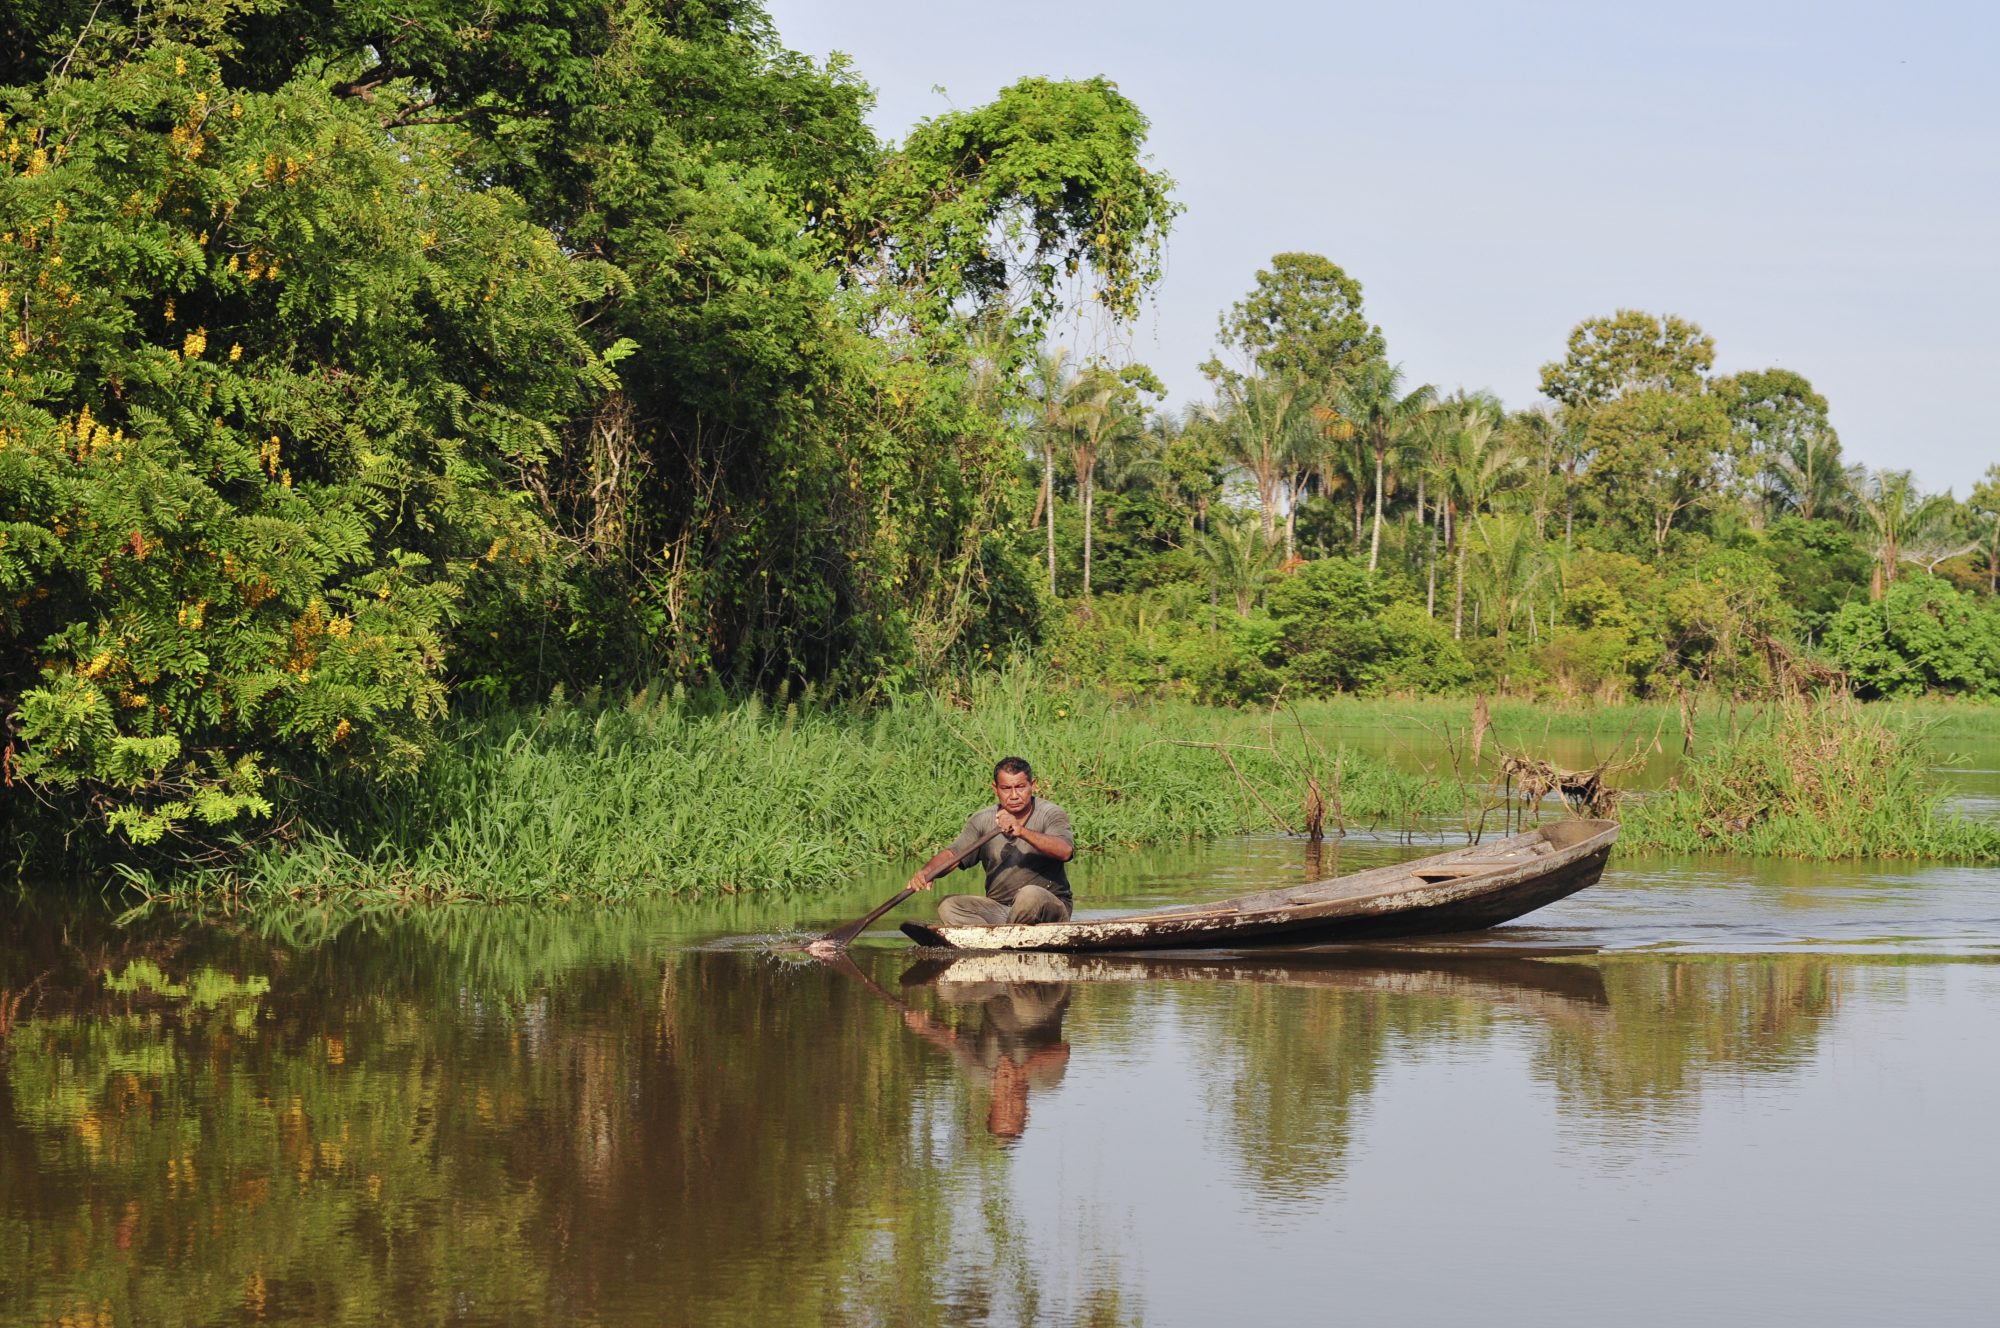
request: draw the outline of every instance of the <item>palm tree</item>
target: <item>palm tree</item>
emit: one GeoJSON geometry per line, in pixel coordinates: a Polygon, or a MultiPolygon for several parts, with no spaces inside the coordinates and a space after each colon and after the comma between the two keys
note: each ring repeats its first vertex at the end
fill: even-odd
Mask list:
{"type": "Polygon", "coordinates": [[[1958,539],[1954,526],[1957,505],[1949,494],[1925,495],[1918,490],[1912,471],[1870,470],[1858,466],[1849,471],[1861,526],[1876,560],[1871,583],[1871,598],[1879,600],[1896,577],[1898,565],[1905,561],[1927,564],[1932,570],[1939,562],[1975,547],[1958,539]]]}
{"type": "Polygon", "coordinates": [[[1083,596],[1087,601],[1092,596],[1092,580],[1095,472],[1099,459],[1116,434],[1133,422],[1118,380],[1108,369],[1095,365],[1079,377],[1068,400],[1066,415],[1070,423],[1069,437],[1083,519],[1083,596]]]}
{"type": "Polygon", "coordinates": [[[1357,553],[1361,544],[1369,470],[1367,445],[1359,430],[1329,403],[1323,401],[1315,404],[1309,414],[1318,437],[1316,473],[1322,492],[1329,497],[1344,492],[1352,504],[1352,547],[1357,553]]]}
{"type": "Polygon", "coordinates": [[[1266,536],[1257,524],[1226,508],[1217,508],[1201,541],[1200,550],[1212,592],[1227,591],[1234,599],[1239,617],[1248,617],[1256,591],[1275,562],[1277,551],[1276,541],[1266,536]]]}
{"type": "Polygon", "coordinates": [[[1512,481],[1520,460],[1508,450],[1496,408],[1490,403],[1476,398],[1460,408],[1459,423],[1444,435],[1443,472],[1439,477],[1444,504],[1446,544],[1455,551],[1454,638],[1463,637],[1466,548],[1461,516],[1475,516],[1512,481]]]}
{"type": "Polygon", "coordinates": [[[1218,380],[1224,404],[1225,442],[1230,459],[1250,475],[1258,490],[1263,533],[1267,542],[1276,543],[1276,517],[1306,418],[1307,392],[1305,381],[1287,374],[1245,377],[1229,373],[1218,380]]]}
{"type": "Polygon", "coordinates": [[[1066,346],[1037,352],[1028,379],[1028,395],[1035,411],[1029,428],[1043,461],[1043,481],[1031,526],[1046,516],[1047,570],[1051,597],[1056,594],[1056,563],[1053,489],[1056,447],[1068,441],[1073,425],[1067,409],[1077,378],[1069,364],[1066,346]]]}
{"type": "Polygon", "coordinates": [[[1981,481],[1974,489],[1968,503],[1971,513],[1982,525],[1983,533],[1981,539],[1989,581],[1989,594],[2000,594],[2000,463],[1988,468],[1981,481]]]}
{"type": "Polygon", "coordinates": [[[1532,523],[1517,516],[1481,515],[1473,522],[1481,552],[1479,561],[1481,601],[1488,606],[1500,643],[1504,647],[1513,618],[1549,568],[1542,536],[1533,529],[1532,523]]]}
{"type": "Polygon", "coordinates": [[[1837,436],[1829,430],[1809,430],[1789,440],[1784,450],[1772,453],[1766,460],[1766,472],[1769,484],[1769,500],[1779,508],[1793,510],[1807,520],[1836,515],[1853,502],[1855,492],[1848,473],[1841,465],[1841,449],[1837,436]]]}
{"type": "Polygon", "coordinates": [[[1560,473],[1565,513],[1564,542],[1569,545],[1573,537],[1574,495],[1578,469],[1588,455],[1588,433],[1578,412],[1543,404],[1518,412],[1511,420],[1520,433],[1524,452],[1540,457],[1540,469],[1534,497],[1533,512],[1538,537],[1546,539],[1546,524],[1550,506],[1549,490],[1560,473]]]}
{"type": "Polygon", "coordinates": [[[1386,477],[1392,452],[1400,457],[1413,434],[1416,421],[1436,404],[1436,389],[1426,384],[1404,394],[1401,368],[1378,360],[1363,364],[1347,374],[1334,388],[1333,401],[1336,410],[1353,424],[1366,443],[1372,460],[1375,507],[1368,566],[1371,572],[1377,569],[1384,516],[1386,477]]]}

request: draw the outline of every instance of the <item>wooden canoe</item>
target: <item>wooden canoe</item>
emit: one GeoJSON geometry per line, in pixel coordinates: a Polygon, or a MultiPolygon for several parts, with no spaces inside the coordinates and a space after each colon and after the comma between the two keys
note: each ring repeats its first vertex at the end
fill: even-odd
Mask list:
{"type": "Polygon", "coordinates": [[[1214,903],[1052,924],[957,926],[905,921],[900,929],[919,945],[962,950],[1043,950],[1072,952],[1307,944],[1473,931],[1493,927],[1588,887],[1599,879],[1619,830],[1616,821],[1566,819],[1518,835],[1391,866],[1214,903]]]}

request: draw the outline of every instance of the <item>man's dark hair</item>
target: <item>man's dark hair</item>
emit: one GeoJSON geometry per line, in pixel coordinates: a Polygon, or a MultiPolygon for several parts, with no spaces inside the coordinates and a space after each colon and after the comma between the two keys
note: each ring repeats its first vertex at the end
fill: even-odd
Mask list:
{"type": "Polygon", "coordinates": [[[1003,773],[1024,775],[1030,780],[1034,780],[1034,774],[1029,762],[1019,756],[1007,756],[995,764],[993,775],[993,779],[996,784],[1003,773]]]}

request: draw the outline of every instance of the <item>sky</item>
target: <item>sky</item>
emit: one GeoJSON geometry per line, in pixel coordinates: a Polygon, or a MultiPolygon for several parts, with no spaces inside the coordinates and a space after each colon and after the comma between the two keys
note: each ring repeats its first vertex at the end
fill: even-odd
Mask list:
{"type": "Polygon", "coordinates": [[[1182,205],[1150,311],[1129,331],[1129,353],[1158,371],[1176,407],[1207,395],[1197,365],[1212,352],[1217,319],[1279,251],[1324,253],[1363,284],[1366,307],[1411,382],[1496,391],[1511,407],[1536,400],[1539,365],[1560,357],[1572,326],[1626,307],[1692,318],[1716,339],[1718,373],[1779,366],[1804,374],[1826,398],[1850,461],[1913,470],[1927,487],[1964,495],[2000,454],[2000,412],[1975,392],[2000,366],[2000,5],[1678,1],[1674,6],[1532,0],[1344,5],[1245,0],[1219,4],[924,0],[768,0],[784,44],[817,58],[844,51],[878,94],[873,126],[891,141],[927,116],[982,104],[1020,76],[1109,77],[1149,116],[1151,163],[1174,177],[1182,205]]]}

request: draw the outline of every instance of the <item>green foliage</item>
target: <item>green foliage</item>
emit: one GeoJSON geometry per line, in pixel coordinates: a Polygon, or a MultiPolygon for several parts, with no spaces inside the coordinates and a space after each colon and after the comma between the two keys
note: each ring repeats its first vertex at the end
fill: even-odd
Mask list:
{"type": "Polygon", "coordinates": [[[1714,341],[1697,325],[1672,315],[1661,317],[1633,310],[1620,310],[1612,316],[1587,319],[1570,332],[1565,359],[1542,366],[1540,387],[1545,395],[1564,405],[1594,407],[1635,391],[1683,395],[1697,390],[1714,359],[1714,341]]]}
{"type": "Polygon", "coordinates": [[[1753,494],[1766,513],[1789,509],[1810,520],[1814,515],[1832,515],[1841,505],[1846,480],[1840,464],[1840,442],[1830,423],[1828,403],[1803,376],[1783,368],[1743,373],[1716,380],[1712,389],[1725,405],[1736,440],[1731,466],[1738,491],[1753,494]]]}
{"type": "Polygon", "coordinates": [[[2000,696],[2000,612],[1936,578],[1908,577],[1891,583],[1880,600],[1850,602],[1836,613],[1824,632],[1823,644],[1863,697],[1910,698],[1934,691],[1986,697],[2000,696]]]}
{"type": "Polygon", "coordinates": [[[1400,585],[1369,573],[1364,565],[1346,558],[1311,561],[1273,584],[1268,606],[1279,635],[1270,658],[1292,696],[1321,697],[1347,692],[1452,691],[1472,680],[1472,668],[1446,629],[1425,613],[1422,604],[1400,585]]]}
{"type": "Polygon", "coordinates": [[[873,263],[916,297],[915,318],[942,323],[961,299],[981,305],[1007,300],[1017,279],[1028,278],[1022,331],[1031,339],[1058,307],[1060,281],[1090,271],[1094,297],[1116,317],[1135,313],[1141,294],[1158,279],[1166,234],[1175,211],[1171,178],[1144,165],[1140,153],[1148,123],[1136,106],[1103,77],[1069,83],[1029,77],[1006,88],[987,107],[947,113],[921,123],[843,211],[850,262],[873,263]]]}
{"type": "Polygon", "coordinates": [[[1225,344],[1235,347],[1263,373],[1296,377],[1330,384],[1346,373],[1385,355],[1385,343],[1380,329],[1368,322],[1363,310],[1361,284],[1321,254],[1283,252],[1273,257],[1271,268],[1257,271],[1253,291],[1221,316],[1220,335],[1225,344]]]}
{"type": "Polygon", "coordinates": [[[1778,574],[1769,563],[1749,552],[1734,550],[1711,550],[1698,559],[1665,593],[1663,623],[1667,665],[1694,681],[1735,696],[1768,696],[1782,681],[1770,675],[1772,643],[1792,638],[1795,626],[1778,574]]]}
{"type": "Polygon", "coordinates": [[[272,808],[264,776],[332,761],[367,774],[412,770],[444,705],[446,635],[455,606],[476,578],[510,582],[544,555],[542,528],[509,494],[511,473],[547,453],[554,420],[613,383],[609,367],[577,329],[578,307],[616,288],[616,272],[566,254],[504,193],[469,187],[448,142],[419,130],[389,141],[371,112],[304,81],[261,93],[230,89],[213,54],[161,41],[39,90],[10,89],[0,201],[0,280],[11,348],[0,393],[0,704],[17,711],[22,746],[14,767],[73,816],[96,818],[142,845],[183,834],[195,840],[272,808]]]}
{"type": "Polygon", "coordinates": [[[1645,387],[1627,394],[1592,412],[1587,426],[1592,457],[1583,479],[1602,519],[1636,548],[1650,547],[1656,555],[1664,550],[1670,535],[1710,498],[1723,477],[1723,463],[1731,435],[1728,415],[1715,396],[1688,396],[1645,387]]]}
{"type": "Polygon", "coordinates": [[[1022,81],[989,106],[939,118],[892,152],[865,125],[869,92],[838,60],[823,67],[784,49],[755,2],[665,6],[577,1],[280,7],[257,0],[173,0],[163,6],[45,4],[6,19],[5,174],[0,184],[4,397],[0,397],[0,704],[18,730],[5,767],[45,792],[52,835],[90,817],[139,842],[205,854],[246,819],[290,812],[270,788],[415,770],[451,695],[540,696],[556,677],[582,683],[660,673],[756,689],[808,678],[862,687],[937,671],[1039,635],[1042,608],[1006,530],[1026,504],[1009,468],[1018,358],[1075,264],[1090,267],[1109,310],[1128,314],[1158,269],[1172,182],[1141,163],[1145,118],[1107,82],[1022,81]],[[978,308],[1004,291],[1025,298],[1015,326],[978,308]]]}
{"type": "Polygon", "coordinates": [[[1782,592],[1808,634],[1816,637],[1833,614],[1845,604],[1866,596],[1871,560],[1849,528],[1790,514],[1771,523],[1759,552],[1777,573],[1782,592]]]}

